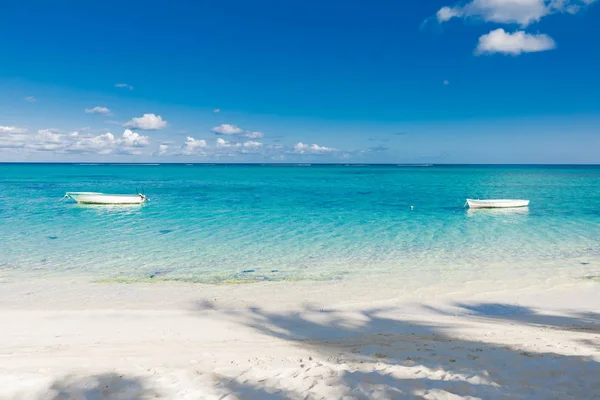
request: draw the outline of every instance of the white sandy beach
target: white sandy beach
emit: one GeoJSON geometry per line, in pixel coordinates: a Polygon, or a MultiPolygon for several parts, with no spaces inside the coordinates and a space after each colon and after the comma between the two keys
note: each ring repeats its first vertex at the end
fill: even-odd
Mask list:
{"type": "Polygon", "coordinates": [[[440,292],[435,287],[395,296],[387,287],[358,290],[358,283],[271,283],[225,286],[215,286],[174,283],[142,284],[101,284],[49,280],[24,283],[0,282],[0,399],[36,400],[61,399],[400,399],[587,399],[600,398],[600,285],[592,281],[542,287],[492,291],[440,292]]]}

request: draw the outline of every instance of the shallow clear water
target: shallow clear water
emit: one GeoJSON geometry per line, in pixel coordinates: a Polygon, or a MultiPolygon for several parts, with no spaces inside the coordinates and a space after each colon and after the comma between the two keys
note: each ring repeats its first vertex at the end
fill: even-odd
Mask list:
{"type": "Polygon", "coordinates": [[[14,276],[84,274],[100,278],[125,277],[133,279],[143,277],[183,278],[204,281],[240,280],[331,279],[368,274],[413,275],[421,270],[474,270],[499,265],[512,270],[556,267],[576,269],[600,256],[600,166],[433,166],[429,167],[365,166],[127,165],[94,165],[0,164],[0,272],[14,276]],[[99,191],[107,193],[132,193],[143,186],[151,202],[143,206],[81,206],[69,201],[59,201],[66,191],[99,191]],[[462,209],[466,198],[523,198],[532,200],[529,209],[494,211],[462,209]]]}

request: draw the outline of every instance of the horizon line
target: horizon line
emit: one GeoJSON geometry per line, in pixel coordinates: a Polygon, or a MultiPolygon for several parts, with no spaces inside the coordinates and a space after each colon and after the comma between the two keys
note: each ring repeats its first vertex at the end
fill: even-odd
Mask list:
{"type": "Polygon", "coordinates": [[[283,163],[275,162],[271,163],[267,162],[240,163],[232,162],[164,162],[160,163],[146,162],[83,162],[71,161],[67,162],[49,161],[22,161],[8,162],[0,161],[0,165],[45,165],[49,164],[62,165],[128,165],[151,166],[174,165],[208,165],[215,166],[220,165],[225,166],[229,165],[264,166],[343,166],[417,166],[425,167],[440,166],[600,166],[600,162],[596,163],[343,163],[303,162],[283,163]]]}

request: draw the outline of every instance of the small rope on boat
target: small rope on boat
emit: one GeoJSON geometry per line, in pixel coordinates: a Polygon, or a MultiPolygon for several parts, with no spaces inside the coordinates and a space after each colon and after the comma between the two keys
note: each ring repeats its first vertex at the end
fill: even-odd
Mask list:
{"type": "Polygon", "coordinates": [[[64,201],[65,199],[70,197],[69,194],[65,194],[59,201],[60,202],[64,201]]]}
{"type": "Polygon", "coordinates": [[[462,208],[466,208],[468,204],[468,201],[466,201],[462,208]]]}

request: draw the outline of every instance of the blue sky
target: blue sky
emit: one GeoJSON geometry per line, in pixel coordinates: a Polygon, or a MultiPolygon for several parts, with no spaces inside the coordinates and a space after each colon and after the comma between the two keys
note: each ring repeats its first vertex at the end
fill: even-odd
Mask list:
{"type": "Polygon", "coordinates": [[[0,161],[218,162],[577,163],[600,163],[600,2],[592,0],[567,0],[375,1],[253,1],[231,0],[204,2],[114,1],[92,2],[5,1],[0,19],[0,161]]]}

